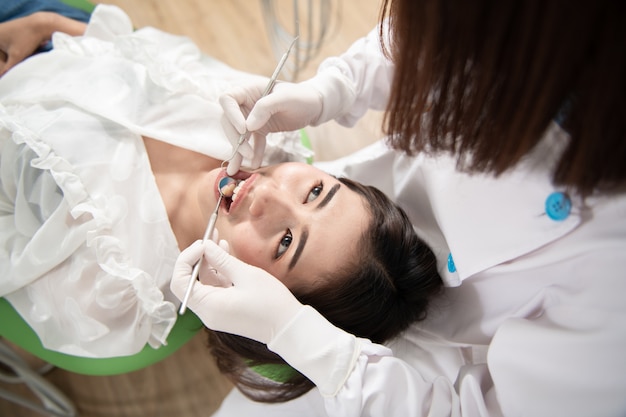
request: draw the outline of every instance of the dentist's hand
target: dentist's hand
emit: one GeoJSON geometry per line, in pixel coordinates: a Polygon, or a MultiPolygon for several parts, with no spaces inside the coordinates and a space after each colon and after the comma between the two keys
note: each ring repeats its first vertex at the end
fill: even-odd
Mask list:
{"type": "Polygon", "coordinates": [[[170,285],[172,292],[182,300],[194,264],[204,255],[204,261],[209,267],[203,266],[200,270],[200,281],[194,287],[187,305],[203,322],[209,329],[235,334],[253,339],[266,344],[270,342],[278,332],[285,327],[303,306],[280,281],[262,269],[246,264],[231,256],[211,240],[203,245],[201,241],[197,241],[179,255],[175,265],[173,277],[170,285]]]}
{"type": "Polygon", "coordinates": [[[234,88],[222,95],[219,100],[224,112],[222,119],[222,126],[234,149],[241,134],[250,132],[254,147],[246,140],[240,145],[238,156],[228,165],[227,172],[231,176],[239,170],[242,157],[249,158],[253,168],[257,168],[262,161],[266,140],[266,135],[271,132],[292,131],[311,125],[317,125],[340,116],[346,104],[342,99],[338,85],[344,82],[340,77],[328,74],[319,74],[309,80],[299,83],[277,82],[271,93],[264,97],[262,95],[267,83],[268,79],[259,79],[234,88]]]}

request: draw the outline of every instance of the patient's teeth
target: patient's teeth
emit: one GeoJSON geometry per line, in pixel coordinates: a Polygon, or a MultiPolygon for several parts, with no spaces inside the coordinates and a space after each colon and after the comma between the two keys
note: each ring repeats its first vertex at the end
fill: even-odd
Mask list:
{"type": "Polygon", "coordinates": [[[232,200],[234,202],[236,200],[238,192],[239,192],[245,182],[245,180],[243,180],[239,182],[233,191],[232,200]]]}

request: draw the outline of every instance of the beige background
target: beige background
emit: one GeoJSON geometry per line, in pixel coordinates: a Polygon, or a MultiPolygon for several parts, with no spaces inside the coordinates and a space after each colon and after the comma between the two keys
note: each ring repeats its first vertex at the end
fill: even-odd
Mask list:
{"type": "MultiPolygon", "coordinates": [[[[202,331],[189,343],[167,359],[146,369],[128,374],[109,377],[82,376],[57,369],[45,376],[72,399],[83,417],[150,416],[185,417],[208,416],[217,408],[232,386],[217,371],[206,348],[205,335],[202,331]]],[[[269,35],[263,16],[261,1],[247,0],[107,0],[101,2],[118,5],[129,14],[136,27],[152,26],[176,34],[187,36],[194,40],[202,51],[238,69],[270,76],[278,60],[273,54],[269,35]]],[[[318,54],[299,74],[300,81],[313,75],[318,64],[324,57],[341,53],[356,39],[366,34],[376,23],[379,11],[379,0],[334,0],[329,20],[330,32],[318,54]]],[[[310,131],[317,160],[330,159],[352,151],[380,137],[380,113],[371,113],[353,129],[345,129],[332,122],[325,126],[310,131]]],[[[0,417],[22,416],[27,417],[40,415],[0,399],[0,417]]],[[[293,16],[293,0],[275,1],[280,9],[278,16],[286,26],[293,16]]],[[[29,391],[21,386],[9,386],[0,382],[0,387],[29,396],[29,391]]],[[[306,2],[300,1],[301,22],[306,21],[306,2]]],[[[314,25],[313,32],[320,28],[314,25]]]]}

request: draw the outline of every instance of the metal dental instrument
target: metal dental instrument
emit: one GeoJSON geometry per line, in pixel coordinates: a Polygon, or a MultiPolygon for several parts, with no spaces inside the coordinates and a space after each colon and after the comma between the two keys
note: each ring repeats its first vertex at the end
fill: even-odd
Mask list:
{"type": "MultiPolygon", "coordinates": [[[[230,197],[232,194],[232,188],[229,189],[230,195],[225,195],[227,194],[223,191],[232,183],[236,181],[230,177],[225,177],[220,180],[218,187],[219,189],[219,197],[215,208],[211,215],[205,232],[203,236],[203,243],[210,238],[214,231],[219,209],[224,196],[230,197]]],[[[186,306],[194,284],[198,277],[200,265],[202,260],[201,258],[194,266],[188,284],[187,289],[181,304],[179,311],[180,316],[186,312],[186,306]]]]}
{"type": "MultiPolygon", "coordinates": [[[[283,68],[289,55],[291,52],[299,37],[300,36],[296,36],[292,41],[288,49],[282,56],[260,98],[267,96],[273,88],[277,80],[279,74],[283,68]]],[[[233,151],[230,157],[222,162],[222,168],[225,163],[233,159],[237,153],[242,143],[246,140],[250,133],[247,131],[241,134],[233,151]]]]}
{"type": "MultiPolygon", "coordinates": [[[[224,196],[223,190],[228,184],[228,180],[234,180],[229,177],[224,177],[219,183],[219,196],[216,207],[210,217],[203,239],[203,243],[210,238],[214,231],[220,205],[224,196]]],[[[298,38],[299,37],[295,37],[286,51],[281,58],[263,92],[261,97],[264,97],[270,93],[277,80],[279,74],[284,66],[289,55],[298,38]]],[[[185,313],[187,303],[194,285],[198,277],[200,265],[202,258],[194,266],[188,284],[187,289],[179,309],[180,316],[185,313]]],[[[242,144],[250,133],[245,131],[239,138],[236,146],[231,156],[222,162],[221,166],[223,167],[225,163],[233,159],[242,144]]]]}

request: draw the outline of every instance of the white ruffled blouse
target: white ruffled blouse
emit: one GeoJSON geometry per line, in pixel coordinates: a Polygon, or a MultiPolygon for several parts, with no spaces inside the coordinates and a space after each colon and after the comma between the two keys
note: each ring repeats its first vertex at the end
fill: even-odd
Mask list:
{"type": "MultiPolygon", "coordinates": [[[[221,109],[216,101],[222,91],[248,76],[202,54],[190,40],[149,28],[133,31],[131,21],[118,7],[101,5],[97,7],[83,37],[71,37],[57,32],[53,38],[54,50],[28,59],[0,79],[0,296],[5,297],[36,332],[46,348],[78,356],[105,357],[134,354],[148,343],[155,349],[164,343],[176,319],[176,299],[169,291],[169,280],[179,250],[141,138],[146,136],[220,159],[227,158],[232,150],[220,127],[221,109]]],[[[269,136],[266,163],[284,160],[305,160],[311,154],[301,146],[296,133],[269,136]]]]}

